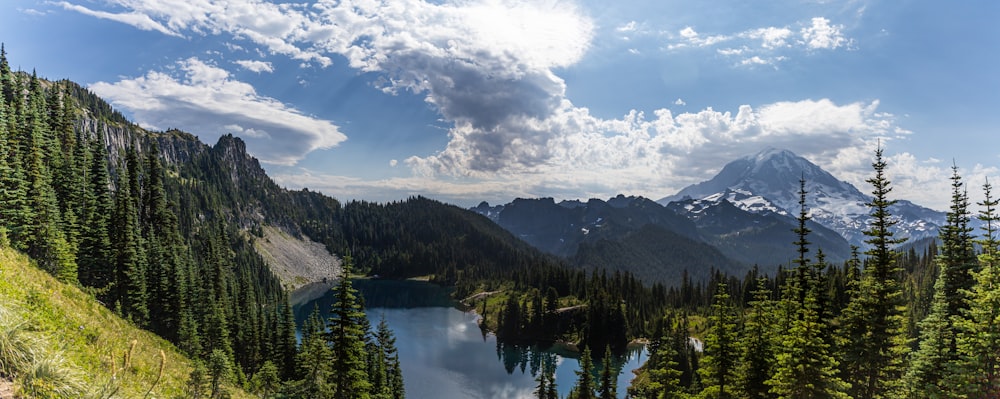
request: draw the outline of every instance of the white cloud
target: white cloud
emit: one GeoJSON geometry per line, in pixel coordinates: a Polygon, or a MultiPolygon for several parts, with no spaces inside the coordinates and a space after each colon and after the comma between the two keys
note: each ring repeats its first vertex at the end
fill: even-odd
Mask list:
{"type": "Polygon", "coordinates": [[[234,0],[230,1],[208,0],[107,0],[108,5],[130,10],[120,13],[94,10],[65,1],[58,3],[66,9],[97,17],[125,23],[144,30],[155,30],[171,36],[182,36],[181,32],[187,31],[202,35],[226,33],[238,38],[247,40],[267,48],[271,53],[286,55],[305,62],[315,62],[325,67],[333,63],[330,58],[311,48],[313,42],[322,27],[313,20],[306,5],[296,4],[276,4],[262,0],[234,0]]]}
{"type": "Polygon", "coordinates": [[[311,117],[272,98],[261,96],[249,84],[232,79],[227,71],[194,58],[178,62],[177,67],[183,76],[179,78],[160,72],[150,72],[143,76],[113,83],[97,82],[89,88],[115,105],[130,110],[139,124],[152,129],[179,127],[201,136],[216,136],[227,133],[244,136],[250,151],[264,162],[291,165],[311,151],[335,146],[347,138],[331,122],[311,117]]]}
{"type": "Polygon", "coordinates": [[[681,99],[682,98],[678,98],[678,99],[674,101],[674,104],[677,105],[682,106],[686,105],[686,102],[681,99]]]}
{"type": "Polygon", "coordinates": [[[119,14],[93,10],[82,6],[69,3],[65,1],[56,3],[65,9],[74,11],[99,18],[125,23],[141,30],[150,31],[157,31],[167,35],[180,37],[181,34],[155,21],[149,16],[142,12],[118,13],[119,14]]]}
{"type": "MultiPolygon", "coordinates": [[[[828,167],[848,171],[865,161],[864,153],[852,151],[898,128],[892,115],[875,112],[878,102],[838,104],[828,100],[807,100],[739,108],[735,114],[707,108],[697,112],[675,114],[666,108],[647,114],[635,110],[616,120],[597,118],[565,97],[565,82],[553,71],[578,63],[590,48],[595,24],[573,4],[557,0],[521,3],[504,0],[471,0],[459,2],[320,0],[311,5],[269,3],[259,0],[108,0],[127,12],[101,16],[135,15],[150,18],[144,26],[170,34],[228,35],[308,64],[330,65],[332,54],[343,56],[352,68],[381,76],[379,87],[388,92],[408,91],[424,96],[452,126],[446,147],[431,156],[414,156],[402,161],[415,173],[412,177],[376,181],[320,176],[314,183],[338,188],[335,192],[434,193],[448,197],[567,195],[605,197],[622,191],[656,198],[708,177],[730,160],[767,147],[789,148],[828,167]]],[[[185,76],[179,79],[155,71],[138,78],[93,85],[95,92],[132,111],[140,123],[157,127],[178,126],[204,134],[241,129],[254,153],[268,162],[292,164],[313,149],[330,147],[346,139],[331,122],[313,119],[273,99],[257,95],[249,85],[233,80],[226,71],[191,58],[179,65],[185,76]]],[[[815,18],[799,31],[801,41],[789,27],[763,27],[730,34],[702,35],[691,26],[671,35],[667,48],[714,48],[721,57],[737,56],[759,66],[784,61],[790,51],[838,49],[850,45],[839,26],[824,18],[815,18]]],[[[308,181],[311,175],[278,177],[278,181],[308,181]]],[[[626,23],[618,32],[637,32],[638,24],[626,23]]]]}
{"type": "Polygon", "coordinates": [[[730,34],[703,35],[690,26],[683,28],[666,45],[667,50],[676,50],[698,48],[715,48],[725,43],[726,47],[716,48],[716,53],[725,57],[739,56],[743,59],[734,65],[743,66],[770,65],[774,66],[789,59],[789,55],[798,52],[806,52],[820,50],[833,50],[844,47],[849,47],[853,41],[843,35],[843,25],[831,25],[830,20],[822,17],[817,17],[807,21],[795,23],[803,28],[796,32],[787,27],[770,26],[750,29],[730,34]]]}
{"type": "Polygon", "coordinates": [[[761,28],[742,33],[741,36],[761,40],[761,47],[768,49],[780,48],[789,46],[787,40],[793,33],[787,28],[768,27],[764,28],[761,28]]]}
{"type": "Polygon", "coordinates": [[[842,34],[843,25],[830,25],[830,20],[822,17],[812,18],[812,22],[810,26],[802,28],[800,32],[804,43],[810,49],[835,49],[847,45],[848,41],[842,34]]]}
{"type": "Polygon", "coordinates": [[[696,32],[692,27],[688,26],[678,32],[680,36],[684,40],[686,45],[692,45],[698,47],[708,47],[713,45],[731,40],[732,36],[720,35],[714,35],[705,37],[696,32]]]}
{"type": "Polygon", "coordinates": [[[637,22],[633,20],[634,21],[629,21],[629,22],[616,28],[616,31],[625,33],[626,32],[633,32],[637,30],[638,23],[637,22]]]}
{"type": "Polygon", "coordinates": [[[256,73],[260,73],[264,72],[271,73],[275,70],[274,69],[271,63],[263,61],[255,60],[238,60],[234,62],[239,65],[245,69],[256,73]]]}

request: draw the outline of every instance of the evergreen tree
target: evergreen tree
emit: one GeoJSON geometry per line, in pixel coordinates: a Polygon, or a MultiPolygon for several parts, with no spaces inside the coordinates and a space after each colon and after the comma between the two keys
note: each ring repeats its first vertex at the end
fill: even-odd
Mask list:
{"type": "Polygon", "coordinates": [[[942,264],[939,276],[934,286],[934,295],[930,314],[920,322],[920,333],[919,348],[912,356],[903,382],[910,397],[922,396],[937,398],[959,397],[954,395],[954,388],[947,385],[949,377],[945,374],[953,367],[957,357],[951,345],[954,340],[954,332],[947,314],[948,310],[948,304],[945,287],[948,264],[942,264]]]}
{"type": "MultiPolygon", "coordinates": [[[[138,173],[135,167],[119,167],[118,189],[115,198],[113,249],[115,258],[115,276],[113,300],[120,309],[123,316],[132,320],[140,326],[147,326],[149,313],[147,306],[148,295],[146,289],[146,257],[143,241],[140,233],[139,216],[136,207],[138,193],[132,190],[138,187],[138,177],[132,175],[138,173]]],[[[134,150],[130,149],[126,158],[127,164],[136,162],[134,150]]]]}
{"type": "Polygon", "coordinates": [[[52,177],[49,167],[50,156],[47,152],[48,142],[48,130],[44,118],[45,103],[37,76],[33,74],[31,80],[24,142],[26,151],[24,161],[26,175],[28,206],[34,211],[27,220],[23,237],[28,255],[37,261],[41,267],[63,281],[77,282],[77,269],[75,257],[63,230],[61,214],[56,193],[52,185],[52,177]]]}
{"type": "MultiPolygon", "coordinates": [[[[950,207],[946,215],[946,224],[940,229],[939,237],[941,241],[940,252],[938,261],[942,270],[946,270],[942,275],[945,281],[943,289],[947,305],[946,319],[961,316],[967,306],[964,294],[972,288],[973,282],[972,274],[977,262],[971,234],[970,217],[967,192],[959,174],[957,166],[952,166],[953,174],[951,178],[952,195],[950,207]]],[[[950,346],[954,347],[954,343],[950,342],[950,346]]]]}
{"type": "Polygon", "coordinates": [[[982,207],[978,216],[983,224],[983,237],[976,242],[983,248],[979,258],[980,270],[972,272],[976,282],[967,297],[969,306],[964,318],[960,318],[956,323],[957,335],[957,348],[960,358],[959,362],[960,366],[951,382],[953,387],[960,393],[965,393],[967,398],[991,398],[1000,397],[1000,251],[997,235],[1000,217],[997,213],[998,200],[992,197],[991,186],[988,180],[984,185],[984,200],[978,204],[982,207]]]}
{"type": "Polygon", "coordinates": [[[82,232],[78,255],[78,273],[80,282],[85,286],[96,288],[101,299],[107,303],[114,303],[107,295],[115,278],[111,266],[114,260],[109,227],[113,208],[109,185],[108,160],[103,132],[98,128],[97,136],[91,143],[91,153],[88,177],[89,183],[85,192],[82,232]]]}
{"type": "Polygon", "coordinates": [[[598,388],[598,399],[617,399],[617,380],[618,374],[613,362],[612,353],[609,346],[605,346],[604,356],[602,360],[602,364],[598,388]]]}
{"type": "Polygon", "coordinates": [[[535,380],[538,384],[534,392],[538,399],[558,399],[558,395],[556,387],[554,372],[554,365],[547,361],[543,361],[541,367],[535,380]]]}
{"type": "Polygon", "coordinates": [[[729,398],[734,397],[736,362],[739,356],[736,347],[737,341],[737,324],[727,284],[720,282],[717,286],[709,319],[709,328],[705,336],[704,347],[705,355],[701,362],[702,367],[698,371],[701,376],[704,387],[702,393],[702,397],[719,398],[729,398]]]}
{"type": "Polygon", "coordinates": [[[329,343],[333,348],[332,365],[334,392],[334,399],[368,399],[371,387],[366,371],[365,356],[365,332],[361,326],[366,319],[361,306],[357,292],[353,287],[350,278],[350,273],[353,267],[351,257],[344,258],[342,275],[335,289],[335,300],[331,308],[328,324],[329,330],[329,343]]]}
{"type": "Polygon", "coordinates": [[[376,331],[376,337],[377,345],[381,352],[385,367],[386,392],[388,393],[388,397],[394,399],[401,399],[405,397],[405,390],[399,358],[398,351],[395,345],[396,340],[392,331],[383,317],[377,326],[376,331]]]}
{"type": "Polygon", "coordinates": [[[850,395],[856,398],[886,398],[898,394],[903,370],[902,363],[908,347],[904,331],[903,316],[905,312],[899,281],[900,270],[896,262],[895,246],[902,243],[906,239],[896,239],[891,229],[897,223],[888,210],[897,201],[886,198],[892,189],[885,173],[887,165],[882,156],[882,150],[880,146],[876,151],[873,166],[876,175],[866,180],[873,186],[873,200],[867,204],[871,209],[871,219],[864,233],[870,248],[865,252],[869,257],[857,288],[843,313],[842,334],[841,358],[843,362],[845,381],[852,385],[850,395]]]}
{"type": "Polygon", "coordinates": [[[292,397],[329,398],[333,397],[334,392],[333,379],[330,360],[332,356],[332,350],[327,342],[326,331],[318,307],[315,307],[310,315],[303,324],[301,347],[296,357],[298,373],[302,379],[292,385],[292,397]]]}
{"type": "Polygon", "coordinates": [[[580,369],[576,372],[578,379],[569,397],[573,399],[596,399],[594,394],[595,388],[592,371],[593,366],[590,348],[585,347],[581,355],[579,362],[580,369]]]}
{"type": "Polygon", "coordinates": [[[774,301],[770,299],[771,290],[766,287],[767,279],[762,277],[757,280],[757,287],[753,292],[753,298],[742,329],[738,345],[740,356],[740,361],[736,373],[736,383],[740,396],[749,399],[764,399],[774,397],[769,393],[770,387],[764,383],[773,375],[775,353],[773,342],[776,336],[772,332],[775,322],[774,312],[775,308],[774,301]]]}
{"type": "Polygon", "coordinates": [[[777,348],[773,377],[765,383],[771,387],[770,392],[783,399],[788,398],[849,398],[845,391],[849,387],[838,376],[837,362],[829,352],[829,346],[823,339],[824,323],[818,317],[815,290],[809,290],[806,295],[805,302],[799,309],[791,324],[791,329],[778,337],[780,344],[777,348]]]}
{"type": "Polygon", "coordinates": [[[942,243],[941,252],[936,259],[939,270],[939,275],[934,285],[934,291],[930,312],[920,323],[919,349],[913,354],[904,381],[910,395],[919,394],[937,398],[959,397],[953,386],[953,377],[949,375],[958,368],[957,342],[953,324],[965,313],[967,306],[965,295],[972,288],[972,268],[974,261],[967,206],[967,198],[957,168],[953,166],[952,187],[952,202],[947,215],[947,224],[941,228],[939,235],[942,243]]]}

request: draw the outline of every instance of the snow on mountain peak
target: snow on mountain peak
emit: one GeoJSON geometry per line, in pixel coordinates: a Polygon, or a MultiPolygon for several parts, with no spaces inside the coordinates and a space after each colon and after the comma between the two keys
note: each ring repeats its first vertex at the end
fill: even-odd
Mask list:
{"type": "MultiPolygon", "coordinates": [[[[841,181],[808,160],[784,149],[768,148],[756,154],[743,157],[727,164],[718,175],[707,181],[689,186],[675,195],[661,199],[660,203],[665,204],[688,197],[715,203],[724,198],[734,205],[750,212],[761,213],[798,214],[799,206],[799,181],[804,178],[807,195],[807,205],[812,219],[839,233],[855,245],[864,246],[864,237],[861,231],[867,224],[869,209],[865,204],[870,198],[848,182],[841,181]]],[[[943,222],[943,214],[900,200],[898,214],[922,215],[911,220],[903,218],[897,227],[901,236],[920,238],[936,235],[936,227],[943,222]]]]}

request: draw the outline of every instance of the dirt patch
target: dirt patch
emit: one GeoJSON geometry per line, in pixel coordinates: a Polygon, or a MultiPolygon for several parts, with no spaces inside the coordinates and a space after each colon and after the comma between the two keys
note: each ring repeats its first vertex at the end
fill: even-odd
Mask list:
{"type": "Polygon", "coordinates": [[[273,273],[279,278],[286,289],[292,291],[311,283],[321,283],[325,281],[333,281],[341,272],[341,259],[328,252],[324,245],[313,241],[306,237],[299,239],[275,227],[268,226],[263,228],[264,237],[255,240],[255,248],[268,264],[273,273]]]}
{"type": "Polygon", "coordinates": [[[3,377],[0,377],[0,399],[15,399],[14,392],[14,387],[13,382],[3,377]]]}

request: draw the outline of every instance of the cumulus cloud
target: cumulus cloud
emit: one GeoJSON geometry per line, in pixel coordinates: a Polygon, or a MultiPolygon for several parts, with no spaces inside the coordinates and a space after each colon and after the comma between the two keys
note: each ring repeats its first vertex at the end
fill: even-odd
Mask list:
{"type": "MultiPolygon", "coordinates": [[[[108,0],[125,11],[105,16],[130,15],[146,16],[167,34],[229,35],[303,62],[330,65],[332,55],[341,55],[352,68],[378,76],[377,87],[388,93],[411,92],[424,97],[451,126],[447,145],[435,154],[400,160],[415,173],[412,177],[374,181],[326,176],[316,178],[339,193],[368,190],[397,193],[435,193],[446,198],[557,195],[602,197],[622,191],[656,198],[708,177],[730,160],[767,147],[788,148],[835,170],[850,171],[867,162],[866,153],[851,150],[898,131],[893,115],[877,112],[878,102],[837,104],[829,100],[806,100],[740,107],[734,112],[709,109],[678,114],[664,107],[647,114],[636,110],[614,119],[599,118],[567,99],[565,83],[554,71],[578,63],[591,46],[595,24],[572,4],[557,0],[521,3],[499,0],[450,2],[341,0],[319,0],[312,5],[274,4],[260,0],[108,0]]],[[[250,86],[232,79],[226,71],[192,58],[179,64],[182,78],[153,71],[142,77],[92,86],[97,93],[132,111],[140,123],[155,127],[182,126],[200,133],[242,129],[255,153],[268,162],[291,164],[313,149],[334,146],[345,138],[331,122],[313,119],[275,100],[257,95],[250,86]]],[[[790,51],[834,50],[850,45],[841,26],[816,17],[797,30],[790,27],[766,27],[728,34],[702,34],[690,26],[671,35],[667,48],[710,48],[723,57],[738,57],[755,66],[782,62],[790,51]]],[[[278,176],[278,181],[309,181],[309,175],[278,176]]],[[[637,33],[637,23],[620,26],[619,33],[637,33]]]]}
{"type": "Polygon", "coordinates": [[[666,45],[667,50],[679,50],[687,48],[716,48],[716,53],[723,56],[742,56],[741,60],[733,65],[742,66],[776,65],[789,59],[789,55],[796,51],[803,52],[822,50],[833,50],[848,46],[853,42],[843,34],[844,25],[833,25],[829,19],[822,17],[815,17],[810,20],[792,24],[801,26],[798,32],[787,26],[782,27],[772,26],[755,28],[729,34],[702,35],[689,25],[676,33],[666,45]]]}
{"type": "Polygon", "coordinates": [[[274,71],[272,64],[268,62],[256,60],[238,60],[234,62],[239,65],[245,69],[256,73],[260,73],[264,72],[271,73],[274,71]]]}
{"type": "Polygon", "coordinates": [[[291,165],[311,151],[335,146],[347,138],[333,123],[311,117],[272,98],[259,95],[249,84],[232,79],[227,71],[195,58],[190,58],[177,63],[176,70],[183,76],[175,77],[163,72],[150,72],[143,76],[113,83],[97,82],[89,88],[115,105],[130,110],[139,124],[152,129],[179,127],[202,136],[216,136],[220,134],[231,133],[244,137],[250,150],[264,162],[291,165]]]}
{"type": "Polygon", "coordinates": [[[830,20],[822,17],[812,18],[812,22],[810,26],[802,28],[800,33],[804,43],[810,49],[834,49],[845,46],[849,41],[842,34],[843,25],[830,25],[830,20]]]}

